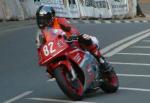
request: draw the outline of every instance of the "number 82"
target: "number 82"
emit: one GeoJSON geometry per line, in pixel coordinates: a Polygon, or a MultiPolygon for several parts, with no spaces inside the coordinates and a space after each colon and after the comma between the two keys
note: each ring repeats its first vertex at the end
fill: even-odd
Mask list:
{"type": "Polygon", "coordinates": [[[44,55],[47,56],[55,52],[56,50],[57,49],[53,49],[54,43],[53,42],[49,42],[47,46],[46,44],[43,48],[44,55]]]}

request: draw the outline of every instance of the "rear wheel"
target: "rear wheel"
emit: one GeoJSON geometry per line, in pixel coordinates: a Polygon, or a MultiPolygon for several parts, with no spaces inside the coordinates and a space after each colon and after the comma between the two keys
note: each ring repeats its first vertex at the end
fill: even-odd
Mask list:
{"type": "Polygon", "coordinates": [[[117,91],[119,86],[119,81],[117,76],[114,70],[112,68],[112,70],[107,72],[103,74],[103,81],[104,81],[101,86],[101,88],[104,92],[109,93],[113,93],[117,91]]]}
{"type": "Polygon", "coordinates": [[[75,80],[70,79],[72,78],[72,77],[70,73],[65,66],[61,66],[59,67],[54,70],[54,74],[57,82],[59,86],[64,93],[65,94],[71,99],[74,100],[81,100],[83,97],[83,86],[81,82],[78,78],[75,80]]]}

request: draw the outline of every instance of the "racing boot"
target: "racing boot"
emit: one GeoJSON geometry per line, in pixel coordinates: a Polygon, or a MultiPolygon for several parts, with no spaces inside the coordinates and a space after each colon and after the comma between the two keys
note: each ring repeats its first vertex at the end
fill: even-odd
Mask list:
{"type": "Polygon", "coordinates": [[[102,70],[103,73],[111,71],[113,68],[107,60],[102,56],[99,58],[99,61],[103,69],[102,70]]]}
{"type": "Polygon", "coordinates": [[[105,57],[102,56],[100,51],[97,47],[96,44],[94,47],[94,45],[90,47],[90,51],[92,55],[93,54],[96,58],[100,64],[101,68],[102,66],[101,72],[103,73],[111,71],[113,68],[110,64],[105,58],[105,57]]]}
{"type": "Polygon", "coordinates": [[[96,58],[100,64],[101,67],[102,65],[102,70],[100,71],[105,72],[109,71],[113,68],[111,66],[101,54],[99,48],[99,46],[95,44],[94,45],[91,39],[91,36],[87,35],[89,34],[84,34],[79,36],[79,40],[78,40],[80,44],[81,48],[85,48],[86,49],[95,57],[96,57],[96,58]]]}

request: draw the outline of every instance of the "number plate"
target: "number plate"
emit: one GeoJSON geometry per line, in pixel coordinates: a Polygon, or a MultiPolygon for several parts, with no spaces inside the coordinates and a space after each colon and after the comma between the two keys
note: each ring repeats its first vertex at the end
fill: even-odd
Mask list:
{"type": "Polygon", "coordinates": [[[67,48],[68,48],[68,45],[64,40],[60,39],[59,40],[51,41],[47,43],[42,47],[41,52],[42,56],[41,54],[41,60],[40,60],[42,63],[42,65],[44,61],[45,62],[54,57],[58,54],[63,51],[67,48]]]}

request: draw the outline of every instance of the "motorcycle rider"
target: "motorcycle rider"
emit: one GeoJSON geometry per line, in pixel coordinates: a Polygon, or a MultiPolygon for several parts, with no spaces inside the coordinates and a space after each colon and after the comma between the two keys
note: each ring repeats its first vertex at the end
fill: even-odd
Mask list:
{"type": "Polygon", "coordinates": [[[80,34],[78,30],[72,25],[70,23],[67,19],[60,17],[56,17],[55,15],[55,11],[51,6],[47,5],[43,5],[39,7],[36,13],[36,18],[37,24],[40,29],[40,33],[39,31],[38,36],[42,34],[42,31],[48,29],[50,27],[57,27],[55,28],[59,27],[65,32],[65,36],[66,36],[68,40],[72,35],[76,34],[77,37],[78,35],[78,41],[82,49],[86,49],[87,50],[93,55],[94,55],[99,62],[103,69],[102,68],[102,72],[107,72],[111,70],[112,69],[111,65],[107,62],[100,52],[99,43],[99,42],[96,37],[88,35],[89,34],[80,34]]]}

